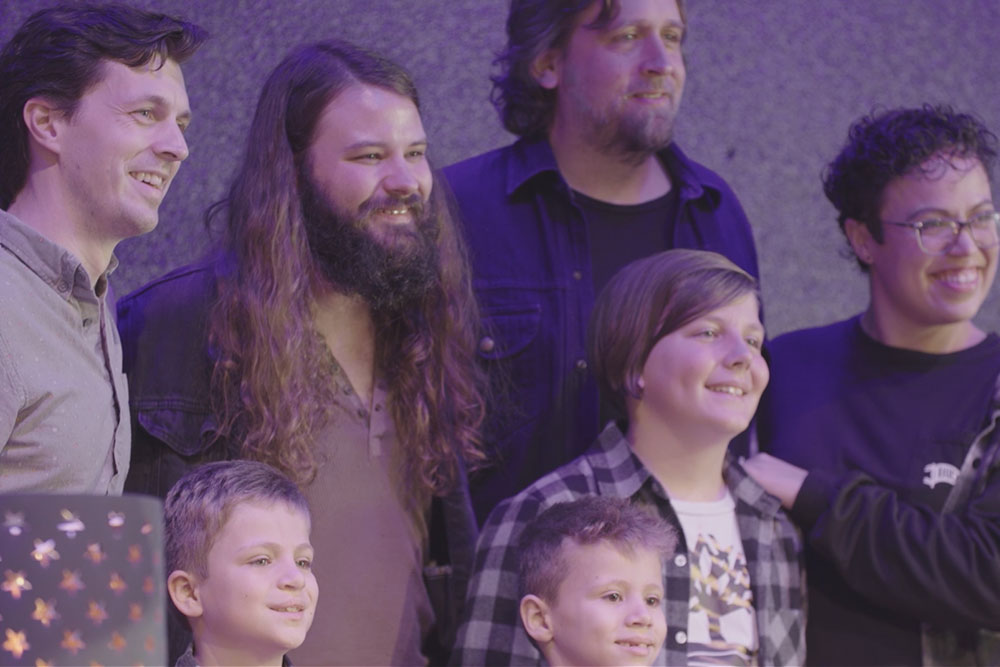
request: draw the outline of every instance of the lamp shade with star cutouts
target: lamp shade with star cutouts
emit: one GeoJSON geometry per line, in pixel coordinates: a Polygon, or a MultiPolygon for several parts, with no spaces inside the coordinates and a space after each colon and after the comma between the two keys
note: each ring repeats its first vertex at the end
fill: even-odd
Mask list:
{"type": "Polygon", "coordinates": [[[32,495],[0,495],[0,665],[121,665],[126,664],[163,665],[167,660],[163,552],[163,508],[160,499],[135,495],[118,496],[32,495]]]}

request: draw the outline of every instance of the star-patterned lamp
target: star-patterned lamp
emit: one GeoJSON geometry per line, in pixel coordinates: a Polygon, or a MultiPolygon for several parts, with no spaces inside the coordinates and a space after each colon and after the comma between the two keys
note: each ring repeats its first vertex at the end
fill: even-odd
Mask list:
{"type": "Polygon", "coordinates": [[[163,665],[167,660],[161,500],[144,496],[111,497],[55,495],[5,495],[0,498],[0,665],[121,665],[128,664],[163,665]]]}

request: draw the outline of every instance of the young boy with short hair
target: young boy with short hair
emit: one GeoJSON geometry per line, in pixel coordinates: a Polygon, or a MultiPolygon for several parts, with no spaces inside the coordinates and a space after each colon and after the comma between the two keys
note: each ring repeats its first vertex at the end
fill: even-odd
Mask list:
{"type": "Polygon", "coordinates": [[[313,550],[309,540],[310,518],[308,503],[296,485],[275,469],[263,463],[242,460],[210,463],[194,469],[179,480],[167,495],[165,508],[167,589],[174,606],[186,618],[193,634],[193,646],[177,660],[177,667],[224,665],[283,665],[286,652],[301,645],[312,622],[318,593],[317,581],[311,570],[313,550]]]}
{"type": "Polygon", "coordinates": [[[574,501],[556,504],[544,511],[524,529],[520,544],[521,621],[549,665],[651,665],[661,649],[667,632],[663,604],[662,561],[672,556],[677,542],[675,530],[660,518],[618,497],[587,496],[574,501]]]}

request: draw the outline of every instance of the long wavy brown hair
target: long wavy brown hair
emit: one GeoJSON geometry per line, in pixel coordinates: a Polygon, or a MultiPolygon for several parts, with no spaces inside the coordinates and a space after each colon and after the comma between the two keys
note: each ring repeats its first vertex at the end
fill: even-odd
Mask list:
{"type": "MultiPolygon", "coordinates": [[[[405,70],[378,55],[344,42],[328,41],[298,47],[286,57],[265,82],[249,134],[245,157],[227,197],[209,212],[209,222],[218,215],[225,220],[225,258],[219,271],[219,297],[210,319],[209,336],[214,361],[212,387],[219,439],[236,444],[240,456],[273,464],[301,483],[313,481],[319,464],[315,436],[332,416],[334,387],[330,352],[314,326],[312,312],[322,280],[310,253],[300,200],[299,175],[318,120],[326,106],[349,85],[374,85],[408,97],[420,109],[415,86],[405,70]]],[[[389,385],[388,402],[406,458],[409,485],[416,498],[445,493],[457,483],[461,463],[474,466],[483,460],[479,427],[483,419],[486,387],[474,357],[478,320],[464,246],[445,205],[443,188],[434,187],[430,205],[439,222],[438,251],[441,259],[435,286],[409,310],[390,319],[376,317],[376,371],[389,385]]]]}

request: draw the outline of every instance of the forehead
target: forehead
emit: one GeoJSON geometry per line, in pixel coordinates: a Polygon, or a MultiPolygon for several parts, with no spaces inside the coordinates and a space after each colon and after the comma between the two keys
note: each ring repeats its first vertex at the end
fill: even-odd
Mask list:
{"type": "Polygon", "coordinates": [[[884,217],[895,216],[907,216],[926,211],[952,212],[956,215],[964,215],[965,208],[978,206],[992,200],[990,183],[984,168],[977,158],[938,154],[925,161],[917,168],[889,182],[883,192],[881,209],[884,217]]]}
{"type": "Polygon", "coordinates": [[[317,124],[314,145],[322,143],[324,148],[335,150],[357,145],[377,144],[396,144],[405,145],[427,141],[418,109],[410,98],[384,88],[358,83],[345,89],[326,106],[317,124]]]}
{"type": "Polygon", "coordinates": [[[152,100],[177,107],[178,114],[189,113],[189,102],[183,75],[180,65],[172,59],[162,61],[157,57],[147,63],[136,67],[130,67],[117,61],[105,60],[101,63],[100,78],[86,91],[81,99],[90,97],[103,99],[112,104],[122,104],[134,101],[152,100]]]}
{"type": "MultiPolygon", "coordinates": [[[[683,15],[676,0],[619,0],[611,3],[613,18],[608,25],[601,28],[605,30],[625,25],[642,24],[658,27],[678,24],[683,26],[684,20],[683,15]]],[[[574,36],[580,32],[594,32],[589,26],[598,18],[605,4],[605,0],[596,0],[578,15],[574,25],[574,36]]]]}
{"type": "Polygon", "coordinates": [[[640,581],[643,585],[660,582],[661,572],[661,562],[659,554],[653,550],[639,546],[630,550],[605,540],[589,544],[581,544],[567,537],[563,543],[561,551],[566,565],[566,577],[563,582],[576,586],[595,584],[605,580],[618,579],[636,582],[640,581]]]}
{"type": "Polygon", "coordinates": [[[284,501],[262,502],[250,500],[237,503],[231,509],[225,522],[219,529],[213,547],[237,548],[242,544],[254,542],[265,537],[273,541],[280,542],[279,536],[290,537],[297,542],[303,535],[308,542],[310,526],[310,516],[300,508],[284,501]]]}

